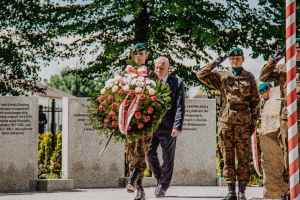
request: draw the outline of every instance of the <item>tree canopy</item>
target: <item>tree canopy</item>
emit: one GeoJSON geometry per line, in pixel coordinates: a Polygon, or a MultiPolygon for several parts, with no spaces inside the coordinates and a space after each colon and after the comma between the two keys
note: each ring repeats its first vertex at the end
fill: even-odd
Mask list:
{"type": "MultiPolygon", "coordinates": [[[[285,22],[286,18],[285,17],[285,1],[277,0],[259,0],[259,3],[257,7],[253,9],[253,12],[256,16],[251,22],[249,31],[251,32],[251,38],[249,38],[249,42],[251,45],[253,52],[252,58],[256,58],[260,55],[263,55],[264,59],[267,60],[269,56],[273,54],[277,50],[282,48],[285,44],[286,36],[285,38],[286,33],[285,22]]],[[[296,37],[300,37],[300,5],[298,1],[296,4],[296,37]]]]}
{"type": "MultiPolygon", "coordinates": [[[[130,55],[130,49],[136,42],[144,42],[148,47],[149,51],[148,68],[153,70],[153,59],[159,56],[169,57],[172,68],[171,73],[183,78],[187,86],[200,84],[193,71],[200,69],[200,62],[207,62],[213,59],[210,54],[210,50],[219,53],[226,53],[233,47],[238,45],[245,48],[251,48],[253,52],[253,58],[263,55],[265,59],[276,50],[283,47],[285,40],[285,3],[280,0],[259,0],[259,4],[255,8],[250,7],[247,0],[221,0],[217,2],[205,0],[172,0],[168,1],[156,0],[134,0],[130,1],[96,0],[33,0],[29,1],[11,0],[1,0],[0,7],[0,95],[18,95],[28,91],[39,91],[34,82],[39,81],[38,73],[42,66],[47,66],[52,59],[58,57],[63,59],[73,56],[79,56],[82,62],[85,62],[87,56],[93,56],[87,67],[76,72],[82,79],[93,80],[104,72],[114,73],[125,69],[127,60],[130,55]],[[77,38],[70,44],[66,44],[62,38],[77,38]],[[185,62],[192,59],[194,62],[185,62]]],[[[296,16],[300,16],[300,5],[297,4],[297,11],[296,16]]],[[[299,30],[299,20],[297,19],[297,30],[299,30]]]]}
{"type": "Polygon", "coordinates": [[[129,48],[138,42],[143,42],[148,46],[150,57],[148,60],[148,67],[153,69],[153,58],[160,56],[165,56],[169,58],[172,68],[172,73],[179,76],[184,79],[186,85],[190,86],[198,82],[196,77],[192,71],[192,65],[189,66],[182,63],[184,60],[189,59],[195,60],[194,69],[199,69],[201,61],[208,61],[212,59],[208,50],[212,50],[218,53],[227,52],[233,47],[237,45],[241,45],[248,48],[251,45],[249,37],[251,36],[250,29],[253,28],[255,14],[246,1],[242,1],[224,0],[225,4],[215,3],[205,0],[178,0],[162,1],[158,0],[152,1],[149,0],[117,1],[108,0],[104,1],[95,0],[83,5],[70,5],[60,8],[60,25],[57,30],[60,36],[81,36],[65,49],[65,54],[71,55],[71,54],[80,56],[83,61],[87,55],[93,54],[95,59],[89,62],[88,67],[80,71],[81,76],[92,78],[96,75],[108,71],[112,73],[118,71],[124,70],[126,66],[126,60],[129,56],[129,48]]]}
{"type": "Polygon", "coordinates": [[[50,79],[50,81],[48,85],[56,88],[77,97],[90,97],[90,94],[95,91],[96,86],[95,82],[93,80],[85,81],[84,82],[80,79],[79,75],[75,75],[71,73],[72,69],[71,70],[68,66],[66,67],[65,67],[61,70],[60,75],[52,75],[50,79]]]}
{"type": "Polygon", "coordinates": [[[54,50],[60,45],[55,40],[55,34],[51,31],[56,22],[55,17],[53,15],[56,9],[56,5],[49,0],[32,0],[28,1],[12,0],[1,0],[0,5],[0,95],[20,95],[27,91],[35,92],[44,90],[37,87],[35,83],[39,80],[38,72],[41,66],[46,65],[51,58],[58,54],[58,50],[54,50]]]}

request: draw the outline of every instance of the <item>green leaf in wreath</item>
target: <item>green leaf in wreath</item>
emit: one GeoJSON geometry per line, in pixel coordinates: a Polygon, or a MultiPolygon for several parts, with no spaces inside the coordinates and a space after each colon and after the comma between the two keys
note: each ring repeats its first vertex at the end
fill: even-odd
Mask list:
{"type": "Polygon", "coordinates": [[[167,102],[171,101],[171,98],[168,96],[166,96],[162,98],[165,100],[163,101],[167,102]]]}
{"type": "Polygon", "coordinates": [[[166,84],[162,86],[161,89],[163,91],[167,89],[169,89],[169,85],[167,84],[166,84]]]}

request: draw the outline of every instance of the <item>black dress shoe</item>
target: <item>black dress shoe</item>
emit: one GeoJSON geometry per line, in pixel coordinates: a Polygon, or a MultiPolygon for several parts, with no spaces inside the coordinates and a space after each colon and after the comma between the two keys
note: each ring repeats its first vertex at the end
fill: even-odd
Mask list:
{"type": "Polygon", "coordinates": [[[155,192],[155,196],[156,198],[160,198],[165,197],[165,190],[161,189],[163,188],[157,187],[156,186],[155,192]]]}

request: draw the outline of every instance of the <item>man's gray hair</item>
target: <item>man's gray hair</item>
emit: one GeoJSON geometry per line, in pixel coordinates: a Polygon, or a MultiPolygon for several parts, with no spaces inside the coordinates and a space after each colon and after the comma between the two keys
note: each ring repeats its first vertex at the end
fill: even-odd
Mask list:
{"type": "Polygon", "coordinates": [[[166,66],[170,66],[169,59],[168,58],[164,56],[162,56],[158,57],[157,59],[155,59],[154,63],[155,63],[160,59],[164,59],[165,60],[165,64],[166,66]]]}

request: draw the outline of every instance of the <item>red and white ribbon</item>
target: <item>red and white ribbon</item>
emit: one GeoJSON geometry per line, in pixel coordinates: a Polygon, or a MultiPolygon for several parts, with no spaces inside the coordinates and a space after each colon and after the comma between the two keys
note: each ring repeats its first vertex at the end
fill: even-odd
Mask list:
{"type": "Polygon", "coordinates": [[[257,134],[256,129],[251,137],[252,147],[252,151],[253,161],[254,167],[256,171],[259,176],[262,176],[262,174],[260,170],[258,156],[257,141],[257,134]]]}
{"type": "Polygon", "coordinates": [[[290,195],[290,200],[300,199],[299,194],[299,176],[298,147],[297,112],[297,107],[296,84],[296,58],[295,54],[296,48],[295,44],[296,34],[295,35],[296,27],[296,21],[295,23],[296,15],[295,13],[296,9],[296,0],[286,0],[286,59],[287,97],[288,127],[288,141],[289,163],[289,173],[290,195]]]}
{"type": "MultiPolygon", "coordinates": [[[[140,94],[136,94],[129,107],[127,111],[127,115],[125,117],[125,101],[128,99],[129,93],[128,93],[122,102],[119,108],[118,120],[119,128],[120,132],[126,135],[127,137],[127,130],[130,122],[137,108],[140,96],[140,94]]],[[[147,76],[147,69],[146,65],[143,65],[136,69],[130,65],[129,64],[125,70],[128,74],[136,74],[138,78],[140,76],[142,76],[143,77],[147,76]]],[[[144,78],[144,85],[141,92],[142,93],[144,92],[146,85],[146,79],[144,78]]]]}
{"type": "Polygon", "coordinates": [[[147,67],[146,65],[142,65],[137,69],[136,70],[133,66],[129,65],[128,65],[125,70],[128,74],[136,74],[138,76],[147,76],[147,67]]]}

